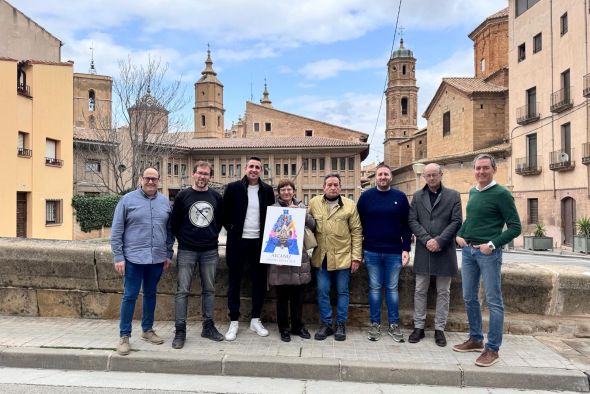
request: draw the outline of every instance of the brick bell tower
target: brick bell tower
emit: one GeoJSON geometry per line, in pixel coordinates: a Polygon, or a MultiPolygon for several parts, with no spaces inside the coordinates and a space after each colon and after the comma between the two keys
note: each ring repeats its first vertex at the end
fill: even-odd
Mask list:
{"type": "Polygon", "coordinates": [[[388,85],[385,91],[386,97],[386,125],[384,145],[384,162],[393,169],[412,163],[412,149],[406,149],[403,143],[413,136],[417,131],[417,99],[418,89],[416,85],[415,68],[416,61],[411,50],[405,48],[402,37],[399,48],[393,52],[388,63],[388,85]]]}
{"type": "Polygon", "coordinates": [[[205,64],[205,68],[202,72],[202,77],[194,84],[195,89],[194,126],[194,138],[223,138],[224,134],[224,123],[223,92],[224,87],[217,77],[217,73],[213,69],[210,49],[208,48],[207,54],[208,54],[205,64]]]}

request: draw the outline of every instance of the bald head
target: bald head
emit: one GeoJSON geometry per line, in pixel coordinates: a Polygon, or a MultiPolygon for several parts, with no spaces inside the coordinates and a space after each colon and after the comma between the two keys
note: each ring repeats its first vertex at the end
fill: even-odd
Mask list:
{"type": "Polygon", "coordinates": [[[440,186],[442,178],[442,171],[441,166],[436,163],[430,163],[425,166],[423,176],[429,189],[434,192],[438,190],[440,186]]]}

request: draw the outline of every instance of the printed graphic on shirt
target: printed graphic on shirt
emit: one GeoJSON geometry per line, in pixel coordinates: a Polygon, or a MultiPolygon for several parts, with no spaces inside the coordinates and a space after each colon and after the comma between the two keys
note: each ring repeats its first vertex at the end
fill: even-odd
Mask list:
{"type": "Polygon", "coordinates": [[[192,224],[197,227],[208,227],[213,220],[213,216],[214,212],[213,207],[209,202],[205,201],[196,201],[191,207],[189,211],[189,218],[192,224]]]}

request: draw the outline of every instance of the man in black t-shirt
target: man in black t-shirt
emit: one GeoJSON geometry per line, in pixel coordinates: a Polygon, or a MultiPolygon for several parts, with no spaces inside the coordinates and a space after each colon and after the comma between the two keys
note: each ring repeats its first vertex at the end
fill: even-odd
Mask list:
{"type": "Polygon", "coordinates": [[[199,268],[202,292],[202,312],[203,324],[201,336],[216,341],[221,341],[224,337],[214,326],[213,315],[215,292],[215,278],[218,260],[218,236],[222,226],[221,218],[222,198],[218,192],[208,187],[208,183],[212,174],[211,164],[200,160],[194,167],[192,175],[194,182],[193,186],[178,193],[175,199],[172,214],[172,230],[178,241],[177,268],[177,289],[175,299],[175,323],[176,333],[171,347],[178,349],[183,348],[186,337],[186,324],[188,297],[197,263],[199,268]]]}

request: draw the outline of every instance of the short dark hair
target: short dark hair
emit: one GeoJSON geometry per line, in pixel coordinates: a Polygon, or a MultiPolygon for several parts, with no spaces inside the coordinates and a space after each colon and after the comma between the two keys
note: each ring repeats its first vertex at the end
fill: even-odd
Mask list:
{"type": "Polygon", "coordinates": [[[260,157],[254,156],[252,156],[248,158],[248,161],[253,160],[254,160],[258,161],[262,163],[262,161],[260,157]]]}
{"type": "Polygon", "coordinates": [[[337,173],[329,173],[324,176],[324,185],[325,185],[328,178],[334,177],[338,179],[340,184],[342,183],[340,175],[337,173]]]}
{"type": "Polygon", "coordinates": [[[196,173],[198,168],[204,167],[208,167],[210,171],[210,175],[212,178],[213,174],[213,168],[211,164],[209,162],[200,160],[200,161],[197,162],[193,168],[193,174],[196,173]]]}
{"type": "Polygon", "coordinates": [[[495,169],[496,169],[496,162],[495,157],[488,153],[483,153],[476,156],[473,161],[473,165],[475,168],[475,165],[476,161],[484,159],[489,159],[491,163],[492,168],[495,169]]]}
{"type": "Polygon", "coordinates": [[[278,193],[282,187],[291,186],[295,191],[295,185],[293,181],[289,179],[280,179],[276,189],[278,193]]]}
{"type": "Polygon", "coordinates": [[[391,167],[384,163],[381,163],[376,167],[375,172],[381,168],[387,168],[391,174],[392,170],[391,167]]]}

